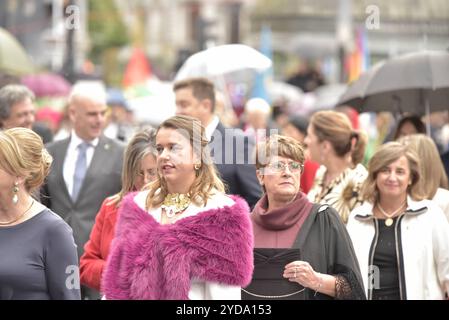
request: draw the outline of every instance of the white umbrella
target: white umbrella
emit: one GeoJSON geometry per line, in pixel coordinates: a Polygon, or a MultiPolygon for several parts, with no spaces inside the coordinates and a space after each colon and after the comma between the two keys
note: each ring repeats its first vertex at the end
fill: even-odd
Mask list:
{"type": "Polygon", "coordinates": [[[24,48],[22,46],[13,35],[4,29],[0,27],[0,72],[9,73],[15,75],[19,75],[30,74],[34,72],[34,67],[24,48]]]}
{"type": "Polygon", "coordinates": [[[176,81],[192,77],[211,77],[218,76],[233,72],[246,70],[248,69],[260,72],[266,70],[271,67],[272,61],[260,52],[246,45],[240,44],[230,44],[213,47],[199,52],[189,57],[182,66],[176,75],[175,80],[176,81]]]}

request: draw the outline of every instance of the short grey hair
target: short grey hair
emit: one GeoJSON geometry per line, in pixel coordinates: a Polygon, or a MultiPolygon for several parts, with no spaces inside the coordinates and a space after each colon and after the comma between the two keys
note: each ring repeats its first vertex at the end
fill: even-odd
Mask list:
{"type": "Polygon", "coordinates": [[[8,119],[10,117],[11,109],[15,104],[23,102],[26,98],[30,98],[33,102],[35,100],[35,96],[33,92],[27,87],[23,85],[17,84],[11,84],[7,85],[0,89],[0,121],[8,119]]]}

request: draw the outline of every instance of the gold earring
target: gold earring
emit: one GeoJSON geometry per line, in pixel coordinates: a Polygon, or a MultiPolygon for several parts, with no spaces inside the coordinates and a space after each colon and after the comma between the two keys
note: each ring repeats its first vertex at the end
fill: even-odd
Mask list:
{"type": "Polygon", "coordinates": [[[19,182],[15,182],[13,189],[13,194],[14,192],[13,196],[12,201],[15,206],[18,202],[18,194],[17,194],[19,190],[18,183],[19,182]]]}
{"type": "Polygon", "coordinates": [[[197,172],[201,167],[201,165],[197,164],[196,165],[195,163],[194,168],[197,172]]]}

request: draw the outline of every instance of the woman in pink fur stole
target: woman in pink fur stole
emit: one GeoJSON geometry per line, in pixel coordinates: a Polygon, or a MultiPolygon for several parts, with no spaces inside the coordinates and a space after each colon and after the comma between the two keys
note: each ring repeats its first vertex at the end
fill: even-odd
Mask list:
{"type": "Polygon", "coordinates": [[[175,116],[162,123],[157,130],[156,139],[158,178],[142,192],[130,194],[123,200],[111,251],[103,277],[101,287],[106,299],[161,299],[165,300],[202,299],[241,299],[240,288],[246,286],[251,280],[253,268],[253,237],[248,205],[244,200],[236,196],[228,196],[224,194],[224,185],[218,177],[211,159],[203,128],[198,120],[184,116],[175,116]]]}

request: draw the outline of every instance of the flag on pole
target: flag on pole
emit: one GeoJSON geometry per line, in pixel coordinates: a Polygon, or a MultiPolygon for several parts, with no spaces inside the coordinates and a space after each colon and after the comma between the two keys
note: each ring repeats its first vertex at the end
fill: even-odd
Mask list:
{"type": "Polygon", "coordinates": [[[365,71],[369,69],[370,65],[370,55],[367,42],[367,36],[365,31],[362,27],[356,30],[356,45],[354,50],[349,55],[346,61],[346,66],[348,73],[348,82],[351,82],[357,80],[361,74],[365,71]]]}
{"type": "MultiPolygon", "coordinates": [[[[261,73],[257,73],[255,77],[251,97],[254,98],[260,98],[264,99],[267,103],[271,104],[271,100],[266,88],[267,81],[271,81],[273,74],[273,67],[270,68],[261,73]]],[[[272,55],[271,32],[271,28],[267,26],[263,26],[261,30],[260,41],[260,52],[271,60],[272,60],[272,55]]]]}

